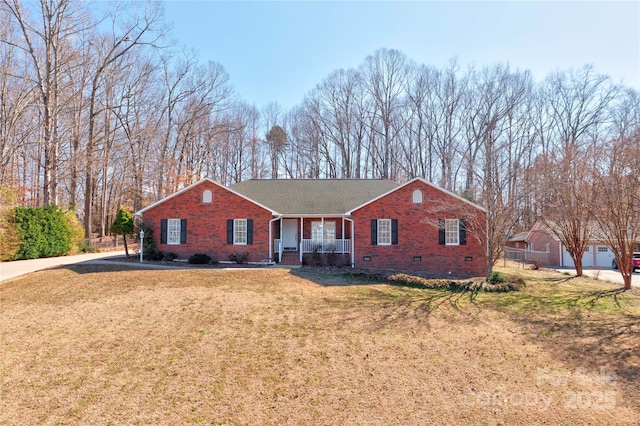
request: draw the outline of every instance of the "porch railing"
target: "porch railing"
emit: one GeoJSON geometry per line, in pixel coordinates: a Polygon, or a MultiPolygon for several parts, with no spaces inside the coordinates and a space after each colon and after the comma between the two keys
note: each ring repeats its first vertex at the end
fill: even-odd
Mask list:
{"type": "Polygon", "coordinates": [[[309,239],[303,239],[301,245],[301,249],[302,253],[309,253],[313,252],[324,253],[350,253],[351,244],[349,239],[338,239],[331,241],[321,241],[309,239]]]}
{"type": "MultiPolygon", "coordinates": [[[[337,239],[331,242],[327,241],[320,241],[309,239],[302,239],[301,248],[302,253],[310,253],[314,252],[321,253],[350,253],[351,243],[350,239],[337,239]]],[[[273,247],[275,256],[281,261],[283,252],[282,241],[281,239],[274,239],[274,243],[273,247]]]]}

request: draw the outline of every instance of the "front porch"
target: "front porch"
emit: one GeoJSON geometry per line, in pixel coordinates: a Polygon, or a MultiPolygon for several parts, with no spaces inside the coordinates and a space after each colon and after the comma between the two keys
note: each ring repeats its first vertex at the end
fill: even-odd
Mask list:
{"type": "Polygon", "coordinates": [[[317,217],[309,218],[300,217],[296,218],[280,218],[276,220],[272,232],[279,237],[272,240],[272,250],[276,262],[281,263],[285,254],[287,262],[293,261],[293,254],[297,255],[298,264],[303,264],[304,254],[321,255],[350,255],[352,251],[351,229],[349,225],[351,219],[343,217],[317,217]]]}

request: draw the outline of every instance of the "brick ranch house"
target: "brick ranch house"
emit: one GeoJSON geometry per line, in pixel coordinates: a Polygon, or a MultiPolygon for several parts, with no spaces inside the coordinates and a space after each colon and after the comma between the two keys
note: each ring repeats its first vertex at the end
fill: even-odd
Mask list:
{"type": "Polygon", "coordinates": [[[349,265],[354,268],[408,270],[432,276],[470,277],[486,275],[486,213],[484,209],[454,194],[444,190],[420,178],[401,184],[388,180],[358,179],[252,179],[227,187],[205,178],[137,212],[137,216],[152,229],[159,249],[186,258],[196,253],[206,253],[214,260],[225,261],[233,254],[248,253],[250,262],[273,262],[291,265],[319,262],[349,265]]]}

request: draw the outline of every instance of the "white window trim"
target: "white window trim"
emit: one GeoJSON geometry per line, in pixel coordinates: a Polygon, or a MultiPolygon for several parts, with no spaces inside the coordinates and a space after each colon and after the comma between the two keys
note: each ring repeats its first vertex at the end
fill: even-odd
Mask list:
{"type": "Polygon", "coordinates": [[[392,245],[392,219],[378,219],[377,226],[377,245],[381,245],[385,246],[388,245],[392,245]],[[384,231],[384,235],[381,224],[383,223],[388,224],[387,227],[388,231],[384,231]],[[388,236],[388,242],[382,242],[383,238],[382,237],[383,235],[388,236]]]}
{"type": "Polygon", "coordinates": [[[423,200],[423,194],[421,190],[419,189],[417,189],[413,191],[412,196],[412,202],[415,204],[422,204],[423,200]]]}
{"type": "Polygon", "coordinates": [[[323,221],[311,221],[311,238],[313,242],[318,243],[324,242],[330,244],[335,242],[336,238],[336,222],[332,220],[327,220],[323,221]],[[317,238],[317,235],[314,235],[314,228],[318,229],[316,228],[319,227],[322,229],[322,238],[317,238]]]}
{"type": "Polygon", "coordinates": [[[459,219],[445,219],[445,246],[456,246],[460,245],[460,231],[459,219]],[[455,234],[455,240],[456,241],[452,241],[454,238],[452,238],[455,234]]]}
{"type": "Polygon", "coordinates": [[[208,190],[203,191],[202,198],[203,205],[204,204],[208,204],[212,203],[212,199],[213,195],[212,191],[207,189],[208,190]]]}
{"type": "Polygon", "coordinates": [[[181,219],[167,219],[167,245],[180,245],[181,237],[181,219]],[[177,238],[173,238],[177,236],[177,238]]]}
{"type": "Polygon", "coordinates": [[[248,234],[247,223],[247,219],[234,219],[233,234],[233,244],[236,245],[247,245],[248,234]],[[240,223],[244,223],[244,242],[242,241],[238,241],[238,226],[240,223]]]}

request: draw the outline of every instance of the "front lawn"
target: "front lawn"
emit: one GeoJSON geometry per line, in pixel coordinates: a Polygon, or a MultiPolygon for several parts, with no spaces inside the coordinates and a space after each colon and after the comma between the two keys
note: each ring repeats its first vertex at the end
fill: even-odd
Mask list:
{"type": "Polygon", "coordinates": [[[501,269],[505,274],[518,274],[527,281],[524,290],[506,293],[456,292],[391,285],[310,270],[263,269],[241,270],[117,270],[107,265],[79,265],[30,275],[0,285],[0,339],[1,397],[0,424],[341,424],[404,425],[427,424],[635,424],[640,416],[640,296],[617,291],[613,284],[551,272],[501,269]]]}

